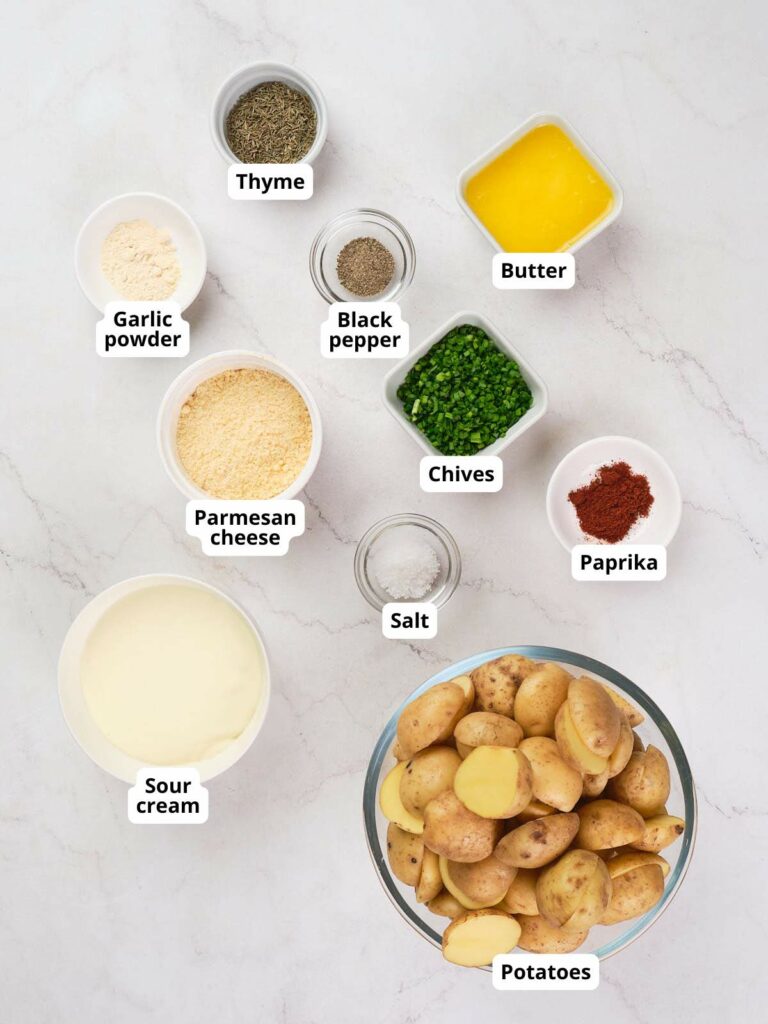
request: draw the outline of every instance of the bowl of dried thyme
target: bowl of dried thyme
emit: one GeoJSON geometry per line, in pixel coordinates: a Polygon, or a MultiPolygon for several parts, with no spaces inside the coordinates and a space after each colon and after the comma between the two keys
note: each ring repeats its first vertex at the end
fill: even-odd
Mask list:
{"type": "Polygon", "coordinates": [[[228,164],[235,162],[261,164],[311,163],[321,151],[327,135],[327,110],[322,93],[312,78],[295,67],[277,62],[261,61],[242,67],[227,78],[218,90],[211,112],[211,131],[215,145],[228,164]]]}
{"type": "Polygon", "coordinates": [[[374,209],[358,208],[340,214],[325,225],[315,237],[310,252],[310,274],[319,294],[328,302],[371,301],[396,301],[413,280],[416,260],[415,249],[410,235],[401,223],[386,213],[374,209]]]}

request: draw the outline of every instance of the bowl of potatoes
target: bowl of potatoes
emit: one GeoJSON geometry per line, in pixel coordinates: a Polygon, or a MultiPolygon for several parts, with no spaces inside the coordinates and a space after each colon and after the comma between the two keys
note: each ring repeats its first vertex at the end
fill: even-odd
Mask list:
{"type": "Polygon", "coordinates": [[[600,662],[572,652],[547,647],[515,646],[484,652],[444,669],[415,690],[394,713],[378,740],[367,770],[364,791],[364,819],[370,853],[385,891],[405,920],[455,965],[488,969],[496,954],[589,952],[604,959],[627,947],[657,920],[681,885],[693,851],[697,818],[695,791],[688,761],[674,729],[656,704],[629,679],[600,662]]]}

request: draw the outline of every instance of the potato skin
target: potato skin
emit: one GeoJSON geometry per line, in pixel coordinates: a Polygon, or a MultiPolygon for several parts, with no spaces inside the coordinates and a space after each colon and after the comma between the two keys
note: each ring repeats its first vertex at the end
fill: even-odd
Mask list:
{"type": "Polygon", "coordinates": [[[603,793],[609,781],[609,774],[607,770],[597,775],[590,775],[588,774],[583,777],[583,794],[585,797],[594,798],[603,793]]]}
{"type": "Polygon", "coordinates": [[[600,923],[608,925],[631,919],[647,912],[661,899],[664,891],[664,877],[660,865],[648,863],[619,874],[612,878],[612,890],[611,899],[600,923]]]}
{"type": "Polygon", "coordinates": [[[426,847],[435,853],[450,860],[465,863],[480,861],[491,855],[503,829],[501,823],[491,819],[483,818],[467,809],[452,790],[447,790],[428,803],[424,812],[425,825],[422,839],[426,847]]]}
{"type": "Polygon", "coordinates": [[[520,868],[539,868],[552,862],[566,850],[578,832],[580,822],[577,813],[557,813],[523,824],[509,833],[501,839],[495,850],[496,857],[509,867],[520,868]]]}
{"type": "Polygon", "coordinates": [[[625,767],[612,780],[609,787],[609,794],[618,801],[625,803],[637,810],[643,817],[652,815],[657,809],[666,803],[670,792],[670,774],[667,760],[663,753],[652,744],[645,751],[632,753],[625,767]]]}
{"type": "Polygon", "coordinates": [[[445,858],[440,858],[440,871],[445,887],[461,903],[468,909],[483,909],[494,906],[504,897],[516,874],[516,869],[507,866],[493,854],[484,860],[473,863],[450,862],[445,858]]]}
{"type": "Polygon", "coordinates": [[[620,712],[620,730],[619,739],[616,746],[608,759],[608,774],[611,779],[619,774],[626,766],[629,761],[634,749],[634,735],[625,715],[620,712]]]}
{"type": "Polygon", "coordinates": [[[427,906],[430,911],[436,915],[451,918],[455,918],[460,916],[466,912],[466,908],[461,905],[451,893],[444,889],[439,893],[427,902],[427,906]]]}
{"type": "Polygon", "coordinates": [[[526,676],[536,668],[536,663],[520,655],[509,654],[485,663],[474,670],[471,674],[471,679],[475,689],[475,705],[478,710],[493,712],[513,718],[515,697],[521,683],[526,676]]]}
{"type": "Polygon", "coordinates": [[[438,856],[432,851],[424,847],[420,876],[416,888],[416,899],[418,903],[425,904],[439,895],[443,888],[442,877],[440,873],[438,856]]]}
{"type": "Polygon", "coordinates": [[[581,775],[578,771],[564,761],[556,741],[548,737],[534,736],[523,740],[519,748],[530,762],[533,780],[532,785],[534,798],[563,812],[571,811],[581,797],[583,787],[581,775]]]}
{"type": "Polygon", "coordinates": [[[659,866],[662,872],[663,877],[666,878],[670,870],[670,865],[664,858],[657,854],[628,848],[615,856],[609,863],[609,873],[613,879],[621,874],[639,867],[651,864],[659,866]]]}
{"type": "Polygon", "coordinates": [[[515,700],[514,711],[516,720],[522,727],[526,737],[544,736],[554,737],[554,721],[558,710],[567,698],[568,688],[573,676],[555,663],[538,664],[521,682],[515,700]]]}
{"type": "Polygon", "coordinates": [[[658,853],[673,843],[685,832],[685,821],[681,818],[664,814],[655,815],[645,820],[642,836],[629,844],[635,849],[648,852],[658,853]]]}
{"type": "Polygon", "coordinates": [[[560,754],[565,762],[583,775],[600,775],[608,770],[608,759],[595,754],[589,749],[578,734],[570,714],[569,703],[565,702],[558,711],[555,720],[555,735],[560,754]]]}
{"type": "Polygon", "coordinates": [[[387,830],[387,856],[393,874],[404,884],[415,887],[419,881],[424,853],[424,845],[421,837],[400,829],[396,824],[390,823],[387,830]]]}
{"type": "Polygon", "coordinates": [[[516,817],[516,821],[520,824],[538,819],[554,813],[556,808],[535,799],[531,799],[527,805],[516,817]]]}
{"type": "Polygon", "coordinates": [[[589,930],[580,932],[572,931],[566,931],[551,924],[541,915],[534,916],[521,916],[518,922],[521,927],[521,934],[518,940],[518,946],[525,951],[536,953],[547,953],[556,954],[572,952],[585,942],[589,930]]]}
{"type": "Polygon", "coordinates": [[[608,759],[619,741],[621,719],[619,710],[601,684],[585,675],[570,681],[567,701],[572,721],[581,740],[593,754],[608,759]]]}
{"type": "Polygon", "coordinates": [[[542,870],[536,885],[536,896],[541,915],[545,917],[550,924],[568,931],[584,932],[601,919],[610,902],[612,884],[606,865],[595,853],[581,849],[573,849],[562,856],[558,861],[542,870]]]}
{"type": "Polygon", "coordinates": [[[523,730],[513,719],[496,713],[479,711],[468,714],[459,721],[454,731],[454,736],[459,754],[463,758],[475,747],[486,745],[518,747],[523,737],[523,730]]]}
{"type": "Polygon", "coordinates": [[[442,792],[452,787],[457,768],[462,763],[458,752],[449,746],[434,746],[421,751],[408,760],[400,782],[400,796],[403,804],[408,811],[417,816],[423,816],[424,809],[428,803],[442,792]]]}
{"type": "Polygon", "coordinates": [[[633,729],[641,724],[645,720],[645,716],[629,701],[621,694],[606,684],[602,684],[604,689],[613,702],[617,707],[626,717],[630,725],[633,729]]]}
{"type": "Polygon", "coordinates": [[[387,819],[406,831],[419,835],[423,832],[424,826],[423,817],[413,814],[404,807],[400,795],[400,784],[406,768],[406,761],[399,761],[390,770],[384,778],[379,791],[379,805],[382,812],[387,819]]]}
{"type": "Polygon", "coordinates": [[[519,869],[505,895],[497,906],[509,914],[534,916],[539,914],[535,890],[539,874],[539,870],[519,869]]]}
{"type": "Polygon", "coordinates": [[[642,817],[629,806],[609,799],[598,799],[582,806],[577,812],[580,819],[580,825],[576,840],[580,848],[593,851],[611,849],[626,845],[632,845],[643,836],[645,826],[642,817]]]}
{"type": "Polygon", "coordinates": [[[443,743],[451,738],[456,724],[463,713],[465,702],[465,694],[463,689],[455,683],[447,682],[432,687],[408,705],[401,714],[397,727],[397,738],[400,751],[409,758],[419,751],[431,745],[443,743]]]}

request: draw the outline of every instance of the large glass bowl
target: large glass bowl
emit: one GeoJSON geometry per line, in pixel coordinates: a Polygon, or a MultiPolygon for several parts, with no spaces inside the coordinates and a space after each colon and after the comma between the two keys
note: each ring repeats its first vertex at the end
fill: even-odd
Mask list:
{"type": "Polygon", "coordinates": [[[615,670],[589,657],[556,648],[533,646],[510,646],[480,653],[441,670],[408,695],[389,720],[378,740],[369,763],[364,786],[363,807],[367,842],[376,871],[387,894],[404,919],[429,942],[440,948],[442,933],[449,923],[449,919],[433,915],[424,905],[416,904],[414,890],[400,883],[391,873],[386,856],[386,832],[388,823],[380,811],[378,798],[381,781],[395,763],[390,752],[395,739],[397,722],[405,706],[432,686],[469,672],[483,663],[506,654],[518,654],[542,661],[556,662],[575,675],[587,674],[610,685],[642,710],[646,720],[636,729],[646,746],[651,742],[666,755],[670,766],[671,790],[667,805],[670,814],[685,818],[686,825],[683,837],[661,853],[670,865],[663,896],[655,906],[641,917],[610,926],[595,925],[578,953],[593,953],[603,960],[623,950],[651,926],[664,911],[681,885],[693,853],[697,824],[696,796],[689,764],[681,744],[672,726],[657,705],[635,684],[615,670]]]}

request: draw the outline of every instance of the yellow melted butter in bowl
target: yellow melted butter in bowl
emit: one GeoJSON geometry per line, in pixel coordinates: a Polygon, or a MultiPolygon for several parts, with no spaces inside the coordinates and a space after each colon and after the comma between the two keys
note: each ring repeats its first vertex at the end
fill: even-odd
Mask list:
{"type": "Polygon", "coordinates": [[[604,218],[612,208],[614,200],[612,189],[592,165],[573,140],[556,124],[543,124],[533,128],[473,175],[466,184],[464,194],[467,203],[504,252],[557,252],[567,250],[604,218]]]}
{"type": "Polygon", "coordinates": [[[80,682],[88,711],[105,738],[123,753],[148,764],[177,765],[201,762],[221,752],[243,733],[265,700],[265,667],[261,645],[250,623],[237,607],[213,591],[185,584],[168,583],[146,586],[117,600],[98,620],[86,642],[80,661],[80,682]]]}

